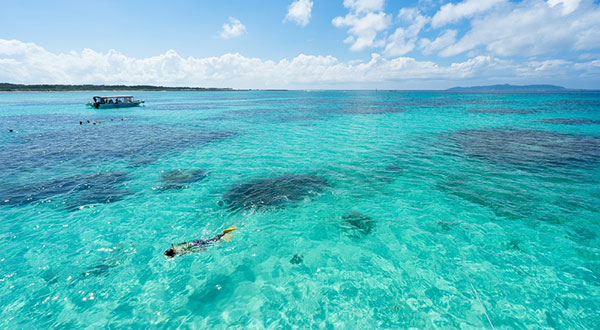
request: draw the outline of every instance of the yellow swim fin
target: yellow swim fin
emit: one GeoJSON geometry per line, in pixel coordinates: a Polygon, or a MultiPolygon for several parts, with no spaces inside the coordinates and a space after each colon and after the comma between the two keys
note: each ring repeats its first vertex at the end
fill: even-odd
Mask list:
{"type": "Polygon", "coordinates": [[[237,228],[233,226],[228,228],[224,230],[223,229],[223,234],[227,234],[222,237],[223,242],[224,241],[228,241],[227,242],[231,240],[232,236],[233,235],[229,233],[237,229],[237,228]]]}

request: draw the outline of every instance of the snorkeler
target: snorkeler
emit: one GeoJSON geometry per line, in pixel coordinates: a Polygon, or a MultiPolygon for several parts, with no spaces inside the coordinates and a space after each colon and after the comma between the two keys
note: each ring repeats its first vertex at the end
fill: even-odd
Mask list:
{"type": "Polygon", "coordinates": [[[171,244],[171,249],[166,250],[163,254],[169,257],[179,256],[200,250],[203,247],[217,242],[223,237],[227,238],[227,234],[232,231],[238,229],[235,227],[229,227],[220,234],[210,239],[206,240],[194,240],[191,242],[186,242],[180,243],[176,245],[171,244]]]}

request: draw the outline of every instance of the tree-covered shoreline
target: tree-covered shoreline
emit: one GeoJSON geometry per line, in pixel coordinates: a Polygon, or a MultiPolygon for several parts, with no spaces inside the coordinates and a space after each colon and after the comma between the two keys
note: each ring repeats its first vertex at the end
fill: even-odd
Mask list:
{"type": "Polygon", "coordinates": [[[0,83],[0,92],[35,92],[86,91],[239,91],[239,89],[227,88],[217,88],[211,87],[207,88],[203,87],[171,87],[147,85],[134,85],[130,86],[126,85],[97,85],[89,84],[75,85],[53,84],[34,84],[30,85],[22,84],[0,83]]]}

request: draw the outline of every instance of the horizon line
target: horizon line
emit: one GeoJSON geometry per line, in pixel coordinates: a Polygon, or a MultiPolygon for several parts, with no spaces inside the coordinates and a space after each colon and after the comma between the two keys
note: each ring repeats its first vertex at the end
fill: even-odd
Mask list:
{"type": "MultiPolygon", "coordinates": [[[[594,89],[572,88],[550,84],[538,84],[514,85],[506,83],[488,85],[456,86],[444,89],[406,89],[372,88],[368,89],[360,88],[345,88],[341,89],[331,88],[319,88],[315,89],[305,88],[243,88],[221,87],[178,86],[169,86],[145,84],[138,84],[134,85],[120,84],[109,85],[105,84],[55,84],[47,83],[19,84],[3,82],[0,85],[0,92],[91,92],[114,91],[130,88],[136,91],[239,91],[448,91],[461,92],[461,89],[465,91],[476,92],[478,88],[480,89],[504,86],[510,88],[532,88],[528,90],[520,90],[527,92],[565,92],[588,91],[600,91],[600,89],[594,89]],[[89,90],[83,89],[76,89],[82,87],[89,87],[94,88],[89,90]],[[52,87],[60,90],[44,89],[45,87],[49,88],[52,87]],[[535,90],[534,87],[540,87],[540,90],[535,90]],[[9,89],[12,87],[19,89],[13,90],[9,89]],[[559,88],[556,90],[549,90],[552,88],[559,88]],[[543,87],[549,87],[545,91],[543,87]],[[68,88],[76,88],[71,90],[68,88]]],[[[506,92],[515,92],[515,89],[507,89],[506,92]]]]}

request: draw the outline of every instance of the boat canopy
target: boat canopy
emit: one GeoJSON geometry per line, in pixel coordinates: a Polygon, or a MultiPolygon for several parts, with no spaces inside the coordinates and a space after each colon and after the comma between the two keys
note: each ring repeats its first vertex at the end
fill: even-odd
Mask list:
{"type": "Polygon", "coordinates": [[[128,95],[119,95],[115,96],[94,96],[93,98],[94,102],[103,103],[129,103],[134,102],[133,97],[134,96],[128,95]]]}
{"type": "Polygon", "coordinates": [[[116,99],[133,98],[133,96],[129,95],[120,95],[116,96],[94,96],[94,98],[103,99],[116,99]]]}

